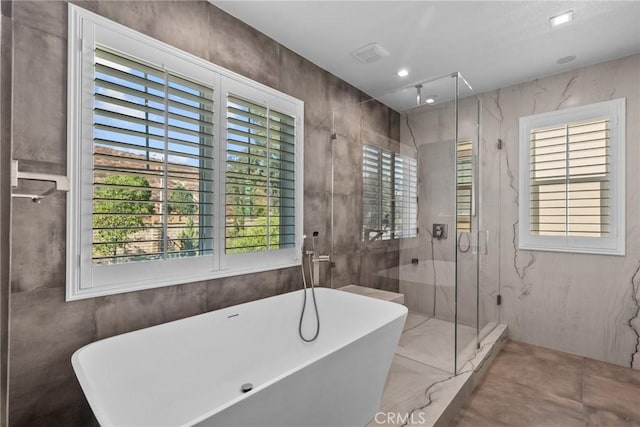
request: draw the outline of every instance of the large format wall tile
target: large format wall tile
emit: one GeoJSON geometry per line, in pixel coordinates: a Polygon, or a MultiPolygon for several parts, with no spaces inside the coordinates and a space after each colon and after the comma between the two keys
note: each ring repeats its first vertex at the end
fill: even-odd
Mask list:
{"type": "Polygon", "coordinates": [[[212,62],[230,69],[269,86],[277,88],[282,70],[279,63],[279,54],[281,46],[268,37],[217,8],[207,5],[209,14],[211,18],[210,24],[211,28],[208,41],[209,49],[209,58],[212,62]]]}
{"type": "Polygon", "coordinates": [[[173,286],[114,295],[96,299],[95,320],[97,338],[101,339],[112,336],[170,321],[203,313],[207,310],[207,301],[206,288],[203,283],[192,283],[179,286],[173,286]]]}
{"type": "Polygon", "coordinates": [[[25,0],[13,3],[13,13],[14,21],[23,25],[49,33],[60,38],[66,39],[67,35],[67,21],[68,17],[67,10],[67,6],[65,2],[52,2],[30,1],[25,0]]]}
{"type": "Polygon", "coordinates": [[[282,277],[280,270],[273,270],[249,275],[235,276],[224,278],[207,283],[206,290],[206,301],[208,310],[213,310],[222,308],[272,296],[280,293],[279,282],[282,277]]]}
{"type": "Polygon", "coordinates": [[[96,329],[94,317],[96,300],[85,300],[68,303],[64,302],[64,289],[57,288],[16,293],[12,294],[10,324],[11,338],[10,361],[9,416],[11,425],[32,425],[35,419],[57,412],[61,408],[72,407],[82,403],[84,399],[78,383],[74,377],[70,361],[74,351],[96,339],[96,329]]]}
{"type": "Polygon", "coordinates": [[[14,24],[14,60],[13,113],[13,159],[19,159],[44,161],[66,165],[66,40],[19,24],[14,24]]]}
{"type": "Polygon", "coordinates": [[[638,199],[639,183],[635,172],[640,161],[638,142],[639,125],[634,118],[639,116],[640,78],[637,72],[640,66],[640,56],[636,55],[501,90],[493,99],[502,118],[501,136],[505,142],[502,176],[505,193],[513,195],[502,199],[501,241],[503,262],[500,277],[504,297],[503,320],[510,325],[510,334],[516,339],[629,367],[636,341],[636,335],[627,324],[634,315],[637,306],[632,297],[632,278],[640,262],[640,248],[638,234],[638,199]],[[518,137],[518,117],[573,106],[624,97],[627,101],[626,158],[627,177],[626,190],[627,236],[625,257],[526,251],[519,250],[517,245],[518,137]]]}
{"type": "Polygon", "coordinates": [[[66,225],[65,221],[66,203],[66,196],[60,192],[46,198],[36,205],[29,199],[17,199],[13,201],[12,232],[12,253],[11,262],[12,274],[11,287],[13,292],[23,292],[43,288],[64,287],[66,275],[65,261],[66,241],[66,225]]]}
{"type": "Polygon", "coordinates": [[[159,40],[202,58],[209,59],[209,52],[208,43],[212,25],[209,12],[211,8],[205,2],[187,1],[129,1],[125,2],[97,1],[97,13],[107,18],[159,40]]]}

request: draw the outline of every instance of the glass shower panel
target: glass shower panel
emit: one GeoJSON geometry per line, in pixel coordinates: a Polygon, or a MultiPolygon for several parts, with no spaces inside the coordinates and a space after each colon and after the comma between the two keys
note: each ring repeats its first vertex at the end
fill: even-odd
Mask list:
{"type": "Polygon", "coordinates": [[[479,321],[479,258],[482,254],[483,231],[480,227],[481,212],[478,193],[480,175],[479,160],[479,144],[480,116],[479,101],[472,94],[463,80],[459,77],[458,84],[459,97],[457,105],[456,186],[456,275],[457,279],[456,294],[456,371],[460,372],[472,367],[465,365],[478,349],[482,326],[479,321]]]}
{"type": "MultiPolygon", "coordinates": [[[[332,162],[330,192],[330,224],[329,228],[331,264],[329,280],[331,287],[336,288],[352,285],[394,292],[398,292],[398,263],[400,239],[416,233],[415,224],[411,226],[411,210],[416,211],[415,196],[411,204],[410,196],[411,188],[415,192],[417,169],[413,155],[402,148],[399,140],[383,133],[390,128],[387,123],[370,122],[364,118],[354,125],[354,110],[335,110],[331,119],[332,132],[329,141],[332,162]]],[[[372,116],[371,111],[378,108],[373,101],[357,104],[358,112],[365,118],[372,116]]]]}
{"type": "Polygon", "coordinates": [[[495,105],[487,105],[480,103],[480,142],[477,157],[478,166],[477,171],[478,182],[476,195],[478,206],[482,206],[478,216],[479,222],[479,302],[478,306],[479,336],[481,341],[492,331],[499,322],[500,316],[500,308],[497,299],[500,294],[500,251],[499,244],[500,240],[501,205],[502,195],[501,174],[503,158],[499,153],[502,149],[502,144],[497,140],[486,140],[483,135],[500,135],[501,122],[498,117],[500,112],[495,109],[495,105]]]}
{"type": "Polygon", "coordinates": [[[481,190],[499,187],[494,181],[500,174],[492,174],[485,184],[481,167],[483,150],[487,149],[481,138],[482,106],[458,72],[443,77],[407,87],[348,108],[350,113],[336,109],[331,118],[331,135],[327,137],[332,158],[331,179],[331,222],[329,228],[332,264],[330,284],[336,289],[350,284],[402,293],[409,315],[397,349],[398,354],[450,373],[458,373],[470,367],[467,363],[477,350],[480,342],[496,324],[487,321],[497,319],[495,304],[495,287],[483,288],[482,280],[495,281],[492,275],[480,270],[484,265],[494,272],[495,257],[489,257],[487,250],[489,232],[483,223],[481,190]],[[379,114],[380,102],[394,106],[399,115],[386,117],[379,114]],[[356,109],[360,117],[359,124],[353,120],[356,109]],[[354,180],[354,164],[359,176],[354,180]],[[396,131],[399,117],[399,136],[396,131]]]}
{"type": "Polygon", "coordinates": [[[456,192],[458,148],[456,144],[456,79],[450,75],[423,84],[418,88],[413,88],[413,107],[403,112],[401,120],[401,141],[415,146],[418,153],[418,237],[413,241],[401,242],[401,255],[399,271],[400,291],[405,294],[405,300],[410,312],[409,320],[411,329],[402,336],[400,349],[408,357],[451,373],[455,371],[457,338],[456,319],[456,259],[457,255],[456,192]]]}

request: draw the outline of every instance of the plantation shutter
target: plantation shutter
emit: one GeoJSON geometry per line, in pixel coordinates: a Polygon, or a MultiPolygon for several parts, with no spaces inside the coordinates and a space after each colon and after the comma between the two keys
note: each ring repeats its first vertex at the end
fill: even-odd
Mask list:
{"type": "Polygon", "coordinates": [[[363,149],[363,231],[365,240],[386,240],[391,238],[391,234],[393,222],[393,161],[392,152],[364,144],[363,149]]]}
{"type": "Polygon", "coordinates": [[[380,205],[381,183],[380,177],[381,149],[364,144],[363,147],[363,202],[362,206],[364,239],[368,240],[381,237],[378,231],[381,227],[381,210],[380,205]]]}
{"type": "Polygon", "coordinates": [[[374,240],[386,240],[394,238],[414,237],[417,233],[417,164],[415,159],[373,146],[363,144],[363,200],[362,204],[363,220],[363,237],[365,241],[374,240]]]}
{"type": "Polygon", "coordinates": [[[380,175],[380,193],[381,221],[379,227],[384,233],[381,237],[386,240],[392,238],[391,232],[393,229],[394,220],[393,216],[394,210],[394,202],[393,197],[394,193],[393,172],[393,156],[391,152],[386,150],[381,150],[380,175]]]}
{"type": "Polygon", "coordinates": [[[233,95],[227,95],[226,134],[226,202],[225,246],[227,254],[294,248],[295,241],[295,118],[272,109],[233,95]]]}
{"type": "Polygon", "coordinates": [[[473,186],[473,173],[472,150],[472,141],[459,141],[457,145],[456,156],[457,165],[456,174],[457,219],[457,232],[471,232],[471,227],[472,206],[473,200],[472,196],[473,186]]]}
{"type": "Polygon", "coordinates": [[[398,154],[395,154],[394,165],[394,196],[395,200],[394,207],[394,237],[399,238],[415,237],[417,233],[417,161],[410,157],[398,154]]]}
{"type": "Polygon", "coordinates": [[[94,76],[93,168],[92,259],[94,264],[109,264],[164,259],[188,256],[210,255],[213,250],[213,87],[172,73],[164,69],[98,46],[95,51],[94,76]]]}
{"type": "Polygon", "coordinates": [[[609,134],[610,123],[608,117],[549,128],[532,129],[530,135],[530,198],[531,232],[538,235],[602,237],[610,235],[610,186],[611,180],[609,166],[610,147],[609,134]]]}

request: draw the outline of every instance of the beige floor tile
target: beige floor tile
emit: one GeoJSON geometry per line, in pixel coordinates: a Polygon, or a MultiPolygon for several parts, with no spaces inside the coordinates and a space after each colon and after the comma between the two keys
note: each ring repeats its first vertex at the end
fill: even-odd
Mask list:
{"type": "Polygon", "coordinates": [[[512,382],[526,386],[541,394],[570,399],[580,402],[582,398],[582,379],[585,359],[571,355],[547,350],[532,346],[530,352],[513,351],[513,342],[508,342],[503,351],[498,355],[494,364],[491,368],[488,380],[500,382],[512,382]]]}
{"type": "Polygon", "coordinates": [[[624,418],[630,419],[640,423],[640,371],[635,370],[593,360],[587,359],[585,365],[584,388],[584,404],[590,407],[615,413],[624,418]]]}
{"type": "Polygon", "coordinates": [[[490,368],[487,379],[472,396],[465,407],[463,414],[458,421],[458,425],[471,425],[473,418],[483,420],[490,424],[492,420],[497,425],[508,425],[514,427],[534,426],[539,427],[547,426],[552,427],[560,427],[583,426],[584,422],[583,407],[581,403],[565,398],[543,395],[536,390],[520,384],[509,382],[490,381],[492,373],[490,368]],[[467,412],[470,416],[464,416],[467,412]]]}
{"type": "Polygon", "coordinates": [[[604,410],[592,408],[585,405],[586,415],[586,421],[585,425],[588,427],[640,427],[640,422],[635,421],[620,415],[604,410]]]}
{"type": "Polygon", "coordinates": [[[457,417],[455,425],[464,427],[479,426],[533,426],[566,427],[574,425],[612,427],[640,427],[640,372],[635,370],[513,341],[509,341],[489,369],[485,380],[479,385],[457,417]]]}
{"type": "Polygon", "coordinates": [[[495,418],[486,418],[484,415],[473,408],[466,406],[460,413],[454,422],[455,427],[507,427],[509,425],[496,420],[495,418]]]}

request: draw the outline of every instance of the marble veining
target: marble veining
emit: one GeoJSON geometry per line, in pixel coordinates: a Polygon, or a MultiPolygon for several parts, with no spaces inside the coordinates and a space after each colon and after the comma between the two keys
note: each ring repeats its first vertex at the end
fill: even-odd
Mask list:
{"type": "Polygon", "coordinates": [[[632,300],[635,305],[635,312],[628,322],[628,327],[632,330],[636,337],[635,346],[631,355],[630,362],[630,367],[634,369],[636,356],[639,356],[640,350],[640,298],[638,294],[640,290],[640,264],[636,269],[631,279],[631,296],[632,300]]]}
{"type": "Polygon", "coordinates": [[[413,330],[419,327],[428,321],[431,317],[421,315],[414,313],[409,313],[402,333],[413,330]]]}
{"type": "MultiPolygon", "coordinates": [[[[522,267],[518,267],[518,257],[520,253],[518,246],[518,236],[517,232],[519,223],[519,220],[517,220],[512,224],[513,232],[513,237],[512,241],[514,249],[514,255],[513,259],[515,272],[521,280],[524,280],[526,275],[527,270],[532,267],[536,260],[535,254],[529,251],[529,259],[526,265],[522,267]]],[[[524,291],[523,291],[523,294],[529,293],[524,291]]]]}
{"type": "Polygon", "coordinates": [[[457,375],[451,375],[443,379],[437,381],[427,386],[424,392],[427,400],[424,404],[416,408],[414,408],[409,412],[409,416],[407,421],[400,426],[404,427],[407,426],[412,418],[413,414],[419,411],[423,411],[433,403],[433,399],[432,396],[434,392],[434,388],[439,385],[449,382],[453,378],[457,375]]]}
{"type": "MultiPolygon", "coordinates": [[[[536,260],[534,252],[528,252],[529,258],[525,265],[523,267],[519,267],[518,258],[521,253],[518,247],[518,232],[519,218],[512,224],[513,236],[512,242],[513,248],[513,264],[515,272],[522,282],[525,278],[528,268],[532,267],[536,260]]],[[[513,201],[516,207],[519,206],[519,191],[515,179],[515,175],[510,165],[509,150],[507,141],[503,141],[502,145],[505,155],[505,170],[508,180],[508,185],[513,193],[513,201]]],[[[525,284],[522,288],[521,295],[527,295],[530,291],[530,284],[525,284]]],[[[500,116],[502,117],[502,111],[500,107],[500,98],[499,93],[495,100],[500,112],[500,116]]]]}

